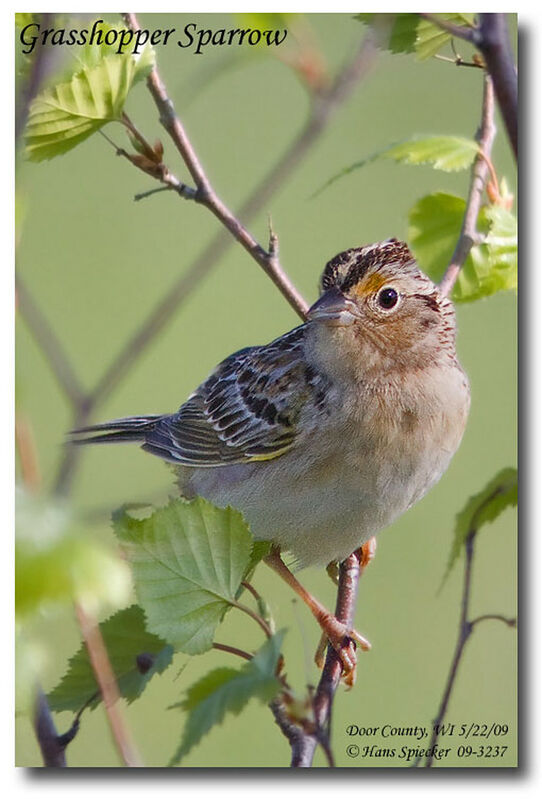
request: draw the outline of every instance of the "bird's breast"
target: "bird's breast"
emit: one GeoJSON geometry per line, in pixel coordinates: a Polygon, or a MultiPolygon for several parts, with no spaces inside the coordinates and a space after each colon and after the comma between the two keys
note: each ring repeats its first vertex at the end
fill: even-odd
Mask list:
{"type": "Polygon", "coordinates": [[[182,470],[181,484],[186,493],[199,494],[221,506],[232,505],[244,513],[256,538],[274,541],[291,552],[300,565],[314,565],[342,559],[394,520],[421,498],[442,475],[461,440],[468,411],[468,386],[462,372],[454,369],[454,373],[430,380],[421,386],[389,386],[387,390],[360,390],[342,396],[342,407],[321,416],[287,453],[271,461],[235,464],[209,469],[182,470]]]}

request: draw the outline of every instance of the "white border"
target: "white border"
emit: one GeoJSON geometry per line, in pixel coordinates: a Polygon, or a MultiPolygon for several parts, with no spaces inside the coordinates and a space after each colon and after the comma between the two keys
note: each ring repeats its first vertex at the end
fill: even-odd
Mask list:
{"type": "MultiPolygon", "coordinates": [[[[333,774],[319,771],[299,773],[276,770],[263,772],[236,771],[229,776],[223,772],[175,771],[156,770],[135,775],[117,770],[107,773],[86,771],[82,780],[76,771],[44,775],[13,767],[13,664],[6,645],[2,660],[2,784],[8,795],[37,796],[70,794],[121,798],[159,790],[161,797],[195,791],[211,791],[220,799],[253,796],[255,789],[261,797],[274,796],[284,781],[286,789],[316,797],[324,792],[332,797],[344,790],[371,796],[374,789],[402,796],[431,794],[500,795],[539,796],[542,783],[540,728],[542,724],[540,652],[540,619],[537,611],[541,606],[542,528],[533,497],[539,485],[542,446],[540,362],[542,350],[542,315],[539,308],[542,295],[542,255],[539,195],[542,189],[540,165],[540,78],[542,70],[541,12],[531,3],[494,2],[476,5],[476,11],[516,11],[526,47],[520,64],[528,75],[521,84],[522,123],[529,128],[520,138],[529,148],[523,152],[525,185],[522,190],[521,261],[525,291],[521,311],[531,322],[521,325],[523,337],[533,343],[524,349],[533,356],[530,364],[522,357],[523,391],[529,394],[521,403],[522,410],[529,406],[533,417],[520,422],[524,433],[522,475],[522,546],[528,548],[528,555],[523,555],[524,575],[530,585],[523,597],[530,629],[520,628],[523,641],[522,651],[529,654],[529,668],[521,670],[529,679],[529,685],[522,685],[524,710],[529,714],[528,727],[524,724],[522,746],[530,761],[524,772],[495,774],[436,770],[422,782],[414,773],[357,771],[346,774],[339,769],[333,774]]],[[[14,373],[13,290],[14,171],[7,168],[13,145],[12,123],[4,122],[3,194],[8,197],[2,214],[5,256],[2,260],[1,322],[2,374],[7,385],[2,394],[2,489],[5,495],[2,507],[10,509],[4,528],[4,546],[10,549],[2,556],[5,626],[13,634],[13,570],[12,545],[7,543],[13,526],[13,377],[14,373]]],[[[218,0],[188,5],[187,10],[212,12],[264,10],[343,13],[373,10],[361,2],[296,2],[271,9],[269,3],[218,0]]],[[[13,52],[11,45],[14,12],[22,9],[12,7],[2,14],[5,43],[2,49],[4,86],[10,94],[4,100],[12,112],[4,115],[5,120],[13,119],[13,52]]],[[[450,3],[419,3],[416,11],[450,10],[450,3]]],[[[163,3],[152,13],[184,13],[179,4],[163,3]]],[[[61,3],[59,11],[88,12],[88,6],[61,3]]],[[[402,3],[385,3],[378,11],[406,11],[402,3]]],[[[135,3],[132,7],[143,14],[149,4],[135,3]]],[[[100,3],[100,11],[107,12],[109,4],[100,3]]]]}

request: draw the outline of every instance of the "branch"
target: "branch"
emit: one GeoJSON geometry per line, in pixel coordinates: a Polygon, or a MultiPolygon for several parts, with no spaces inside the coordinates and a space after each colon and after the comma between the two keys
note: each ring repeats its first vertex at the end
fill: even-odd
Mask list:
{"type": "MultiPolygon", "coordinates": [[[[283,155],[255,189],[238,211],[236,215],[249,221],[258,214],[302,159],[316,139],[322,134],[333,115],[353,90],[357,82],[366,72],[376,56],[376,48],[371,38],[367,37],[351,62],[342,69],[330,89],[316,97],[309,117],[304,127],[283,155]]],[[[93,404],[103,401],[133,364],[142,351],[150,344],[171,318],[186,298],[209,273],[223,254],[235,241],[223,231],[219,231],[201,254],[169,290],[108,368],[93,392],[93,404]]]]}
{"type": "Polygon", "coordinates": [[[232,602],[232,606],[245,613],[257,623],[263,631],[268,639],[272,637],[273,633],[270,627],[266,621],[257,612],[253,610],[248,606],[244,604],[237,601],[232,602]]]}
{"type": "MultiPolygon", "coordinates": [[[[433,721],[433,730],[431,740],[427,751],[435,752],[433,748],[436,744],[439,736],[438,728],[442,723],[447,711],[450,698],[457,676],[459,667],[466,644],[472,633],[472,626],[468,621],[468,615],[472,578],[472,564],[474,553],[474,539],[477,531],[473,529],[469,533],[465,541],[465,564],[464,577],[459,626],[459,632],[448,676],[436,718],[433,721]]],[[[430,768],[433,761],[433,754],[426,758],[425,767],[430,768]]]]}
{"type": "Polygon", "coordinates": [[[31,423],[24,413],[16,413],[15,418],[15,436],[16,450],[18,454],[22,481],[29,490],[36,492],[40,489],[42,481],[37,450],[33,430],[31,423]]]}
{"type": "Polygon", "coordinates": [[[66,767],[65,750],[69,743],[76,737],[80,724],[80,716],[94,696],[78,711],[71,726],[65,733],[58,735],[49,707],[47,699],[40,686],[37,686],[34,719],[34,728],[45,766],[50,767],[66,767]]]}
{"type": "Polygon", "coordinates": [[[517,71],[515,66],[505,14],[499,13],[480,13],[479,18],[479,26],[470,28],[456,25],[434,14],[421,13],[420,16],[443,30],[476,46],[484,58],[486,68],[493,81],[498,102],[516,160],[518,153],[517,130],[518,102],[517,71]]]}
{"type": "MultiPolygon", "coordinates": [[[[367,72],[372,65],[378,52],[372,36],[367,35],[352,58],[340,71],[330,87],[314,97],[309,116],[304,126],[283,154],[259,183],[237,212],[237,216],[249,222],[267,205],[274,194],[292,175],[295,169],[307,154],[310,148],[322,134],[337,111],[350,95],[359,81],[367,72]]],[[[169,289],[107,368],[89,396],[87,406],[80,409],[73,427],[84,426],[94,409],[107,398],[140,357],[170,321],[186,299],[208,275],[235,241],[225,230],[219,230],[203,251],[169,289]]],[[[54,485],[58,494],[67,492],[82,451],[74,447],[67,447],[54,485]]]]}
{"type": "MultiPolygon", "coordinates": [[[[309,307],[278,263],[252,236],[239,220],[218,197],[207,176],[180,119],[177,115],[156,66],[154,66],[147,79],[147,85],[159,112],[160,120],[178,150],[196,185],[195,200],[208,208],[264,270],[297,313],[303,318],[309,307]]],[[[125,22],[133,32],[140,31],[139,23],[135,14],[124,14],[125,22]]]]}
{"type": "Polygon", "coordinates": [[[478,45],[479,49],[484,57],[487,69],[493,81],[496,96],[516,160],[518,155],[517,127],[518,101],[517,73],[514,61],[505,14],[491,13],[481,13],[480,18],[480,39],[478,45]]]}
{"type": "MultiPolygon", "coordinates": [[[[328,646],[325,664],[316,692],[314,700],[314,711],[317,728],[324,731],[329,740],[332,707],[335,693],[340,681],[342,670],[342,664],[339,656],[332,646],[328,646]]],[[[339,565],[339,582],[335,612],[335,616],[349,628],[353,626],[356,606],[359,582],[362,571],[358,554],[354,553],[339,565]]]]}
{"type": "Polygon", "coordinates": [[[316,745],[316,741],[314,737],[307,734],[300,726],[290,719],[283,702],[278,698],[271,702],[269,706],[273,714],[276,723],[290,744],[292,755],[290,767],[309,767],[312,761],[316,745]]]}
{"type": "Polygon", "coordinates": [[[116,747],[125,765],[133,767],[141,765],[139,756],[136,750],[119,708],[119,692],[98,623],[77,603],[75,609],[84,642],[86,646],[93,671],[101,693],[110,727],[116,747]]]}
{"type": "MultiPolygon", "coordinates": [[[[290,742],[292,752],[291,767],[311,767],[317,745],[322,744],[331,765],[333,763],[329,745],[329,738],[332,707],[335,694],[341,678],[342,664],[339,656],[332,646],[328,646],[326,659],[320,680],[313,701],[313,711],[315,727],[314,734],[297,727],[295,731],[291,729],[292,723],[281,709],[273,705],[272,709],[277,723],[290,742]]],[[[358,554],[354,553],[341,563],[339,569],[339,584],[335,612],[336,618],[351,628],[353,624],[361,569],[358,554]]]]}
{"type": "Polygon", "coordinates": [[[86,403],[86,395],[75,373],[60,341],[57,337],[49,323],[31,296],[20,275],[16,274],[15,278],[17,306],[36,342],[41,349],[57,381],[73,407],[78,408],[86,403]]]}
{"type": "Polygon", "coordinates": [[[38,686],[36,699],[34,721],[34,729],[42,755],[43,760],[45,767],[66,767],[65,750],[65,745],[58,734],[45,696],[41,688],[38,686]]]}
{"type": "MultiPolygon", "coordinates": [[[[162,156],[157,154],[147,142],[148,154],[130,153],[117,145],[103,130],[98,130],[101,135],[115,150],[117,156],[126,158],[133,165],[149,176],[161,182],[164,186],[136,195],[134,199],[139,200],[158,192],[167,191],[173,191],[184,199],[194,199],[196,193],[194,189],[181,182],[166,166],[162,161],[162,156]]],[[[123,114],[123,122],[129,130],[133,132],[132,124],[126,114],[123,114]]]]}
{"type": "Polygon", "coordinates": [[[480,236],[477,230],[477,222],[489,169],[491,150],[496,131],[494,123],[494,98],[492,80],[490,76],[486,74],[484,78],[484,90],[483,95],[481,124],[476,136],[479,146],[479,152],[474,161],[466,207],[459,238],[450,262],[440,283],[440,290],[446,296],[450,294],[459,275],[461,269],[474,244],[480,240],[480,236]]]}
{"type": "Polygon", "coordinates": [[[212,647],[213,649],[235,655],[245,660],[250,661],[253,659],[253,655],[239,648],[230,645],[222,644],[218,642],[213,642],[212,647]]]}
{"type": "MultiPolygon", "coordinates": [[[[482,621],[492,619],[499,620],[511,627],[516,627],[516,620],[507,618],[499,614],[485,614],[469,621],[469,610],[472,588],[472,573],[475,537],[478,531],[478,519],[485,506],[493,500],[500,489],[499,487],[486,500],[480,507],[472,520],[471,527],[465,540],[465,563],[458,636],[449,672],[442,697],[436,717],[433,721],[433,728],[432,737],[427,751],[434,753],[439,736],[439,729],[446,715],[451,695],[457,678],[460,664],[468,641],[473,633],[475,625],[482,621]]],[[[426,759],[424,768],[431,768],[434,757],[431,753],[426,759]]],[[[419,765],[421,758],[417,759],[415,766],[419,765]]]]}
{"type": "Polygon", "coordinates": [[[478,29],[474,27],[466,27],[455,24],[438,15],[430,13],[420,13],[420,17],[431,23],[437,27],[449,33],[453,36],[461,39],[475,45],[478,43],[478,29]]]}

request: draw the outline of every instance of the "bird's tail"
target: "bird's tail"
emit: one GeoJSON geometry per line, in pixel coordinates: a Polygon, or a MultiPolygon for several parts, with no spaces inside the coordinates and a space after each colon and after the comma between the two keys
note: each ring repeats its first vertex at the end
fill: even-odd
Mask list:
{"type": "Polygon", "coordinates": [[[101,424],[83,427],[70,431],[70,442],[76,445],[91,443],[145,442],[147,434],[152,431],[160,420],[164,418],[164,415],[149,415],[123,418],[109,421],[101,424]]]}

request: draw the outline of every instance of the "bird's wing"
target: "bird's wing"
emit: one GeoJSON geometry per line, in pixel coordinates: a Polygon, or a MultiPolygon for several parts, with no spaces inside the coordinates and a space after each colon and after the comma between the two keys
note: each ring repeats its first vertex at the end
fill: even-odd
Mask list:
{"type": "Polygon", "coordinates": [[[275,458],[290,449],[296,439],[296,424],[300,413],[311,392],[302,350],[304,327],[301,326],[266,346],[247,348],[227,358],[191,396],[177,413],[164,417],[146,436],[143,448],[169,461],[190,466],[207,467],[275,458]]]}

